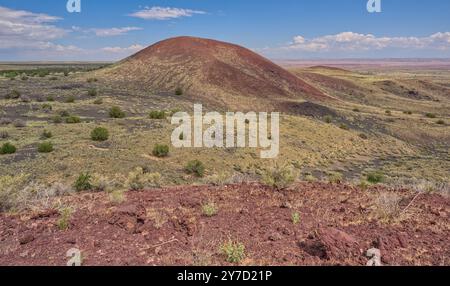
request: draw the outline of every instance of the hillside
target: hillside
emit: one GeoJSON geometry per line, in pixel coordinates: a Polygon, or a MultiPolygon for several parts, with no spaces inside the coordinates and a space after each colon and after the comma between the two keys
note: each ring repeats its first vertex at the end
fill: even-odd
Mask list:
{"type": "Polygon", "coordinates": [[[298,77],[270,61],[247,49],[236,45],[213,40],[188,37],[178,37],[159,42],[139,52],[109,68],[97,72],[98,77],[124,82],[148,89],[157,93],[166,93],[173,94],[177,88],[181,88],[186,94],[192,98],[229,107],[255,106],[254,98],[271,101],[268,105],[274,105],[278,100],[289,99],[325,100],[327,96],[298,77]]]}

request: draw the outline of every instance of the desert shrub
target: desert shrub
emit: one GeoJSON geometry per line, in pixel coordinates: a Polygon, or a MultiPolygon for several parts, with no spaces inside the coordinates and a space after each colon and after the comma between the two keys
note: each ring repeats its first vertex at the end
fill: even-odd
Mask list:
{"type": "Polygon", "coordinates": [[[403,113],[408,115],[412,115],[413,114],[412,111],[404,111],[403,113]]]}
{"type": "Polygon", "coordinates": [[[68,96],[65,101],[67,103],[74,103],[75,101],[75,97],[71,95],[72,96],[68,96]]]}
{"type": "Polygon", "coordinates": [[[358,108],[354,108],[353,111],[359,113],[360,111],[360,109],[358,108]]]}
{"type": "Polygon", "coordinates": [[[50,77],[49,80],[54,81],[58,80],[58,78],[54,76],[52,77],[50,77]]]}
{"type": "Polygon", "coordinates": [[[436,123],[439,125],[445,125],[445,121],[443,120],[438,120],[436,123]]]}
{"type": "Polygon", "coordinates": [[[150,119],[165,119],[167,115],[166,116],[166,111],[151,111],[149,115],[150,119]]]}
{"type": "Polygon", "coordinates": [[[21,94],[18,90],[12,90],[9,94],[9,98],[12,99],[16,99],[20,98],[21,94]]]}
{"type": "Polygon", "coordinates": [[[97,82],[99,80],[96,78],[88,78],[87,81],[89,83],[97,82]]]}
{"type": "Polygon", "coordinates": [[[426,116],[428,118],[432,118],[432,119],[436,118],[436,115],[432,113],[426,113],[425,117],[426,116]]]}
{"type": "Polygon", "coordinates": [[[0,131],[0,139],[5,139],[9,138],[9,133],[6,131],[0,131]]]}
{"type": "Polygon", "coordinates": [[[178,87],[175,91],[175,95],[181,96],[182,94],[183,96],[183,89],[179,87],[179,89],[178,87]]]}
{"type": "Polygon", "coordinates": [[[97,89],[93,88],[92,88],[88,90],[88,96],[94,97],[97,96],[98,92],[97,94],[97,89]]]}
{"type": "Polygon", "coordinates": [[[70,115],[70,113],[68,111],[64,110],[62,111],[60,111],[59,114],[61,117],[69,117],[70,115]]]}
{"type": "Polygon", "coordinates": [[[347,130],[348,132],[349,128],[348,126],[344,124],[340,124],[339,128],[345,130],[347,130]]]}
{"type": "Polygon", "coordinates": [[[335,172],[331,172],[328,177],[329,182],[333,184],[338,184],[343,182],[343,175],[341,173],[335,172]]]}
{"type": "Polygon", "coordinates": [[[77,116],[70,116],[66,118],[65,122],[68,124],[76,124],[81,122],[81,119],[77,116]]]}
{"type": "Polygon", "coordinates": [[[377,184],[383,182],[384,178],[384,176],[381,172],[377,171],[375,172],[371,172],[367,174],[367,181],[372,184],[377,184]]]}
{"type": "Polygon", "coordinates": [[[300,223],[300,214],[298,212],[294,212],[293,214],[292,212],[291,219],[293,224],[296,225],[300,223]]]}
{"type": "Polygon", "coordinates": [[[42,108],[45,112],[51,111],[53,109],[52,106],[53,105],[48,104],[44,104],[43,103],[42,108]]]}
{"type": "Polygon", "coordinates": [[[152,152],[152,154],[156,157],[162,158],[163,157],[167,157],[169,153],[169,146],[167,145],[157,144],[154,148],[152,152]]]}
{"type": "Polygon", "coordinates": [[[138,167],[129,173],[126,183],[126,185],[129,189],[133,191],[142,190],[146,188],[158,187],[160,186],[161,176],[159,173],[152,173],[144,172],[144,168],[138,167]]]}
{"type": "Polygon", "coordinates": [[[92,185],[91,182],[92,176],[88,173],[81,173],[77,179],[74,184],[74,189],[79,192],[83,191],[87,191],[92,189],[92,185]]]}
{"type": "Polygon", "coordinates": [[[1,118],[0,121],[0,125],[8,125],[12,123],[12,120],[8,118],[1,118]]]}
{"type": "Polygon", "coordinates": [[[3,144],[0,149],[0,155],[13,154],[17,151],[16,147],[10,143],[8,142],[7,142],[3,144]]]}
{"type": "Polygon", "coordinates": [[[69,76],[69,72],[68,71],[64,71],[63,74],[65,77],[69,76]]]}
{"type": "Polygon", "coordinates": [[[210,185],[217,186],[221,186],[225,185],[228,181],[229,177],[226,173],[220,173],[218,174],[214,174],[205,178],[205,183],[210,185]]]}
{"type": "Polygon", "coordinates": [[[193,161],[188,162],[185,168],[186,172],[190,174],[194,174],[199,177],[203,177],[205,172],[205,167],[203,163],[201,161],[197,160],[193,160],[193,161]]]}
{"type": "Polygon", "coordinates": [[[368,139],[368,136],[366,134],[362,133],[361,133],[358,135],[361,139],[366,140],[368,139]]]}
{"type": "Polygon", "coordinates": [[[126,116],[125,112],[123,112],[120,108],[120,107],[115,106],[113,107],[109,110],[109,116],[112,118],[124,118],[126,116]]]}
{"type": "Polygon", "coordinates": [[[15,126],[13,127],[19,128],[23,128],[27,126],[27,123],[25,121],[18,119],[19,120],[15,120],[13,124],[15,126]]]}
{"type": "Polygon", "coordinates": [[[103,99],[101,98],[97,98],[99,99],[96,99],[93,103],[97,105],[99,105],[103,104],[103,99]]]}
{"type": "Polygon", "coordinates": [[[277,167],[270,169],[264,171],[262,175],[262,182],[266,185],[277,188],[277,189],[281,189],[289,187],[292,183],[294,183],[297,176],[296,172],[292,168],[285,166],[281,166],[283,167],[277,167]]]}
{"type": "Polygon", "coordinates": [[[330,116],[328,115],[324,117],[324,121],[329,124],[332,123],[333,118],[330,116]]]}
{"type": "Polygon", "coordinates": [[[385,113],[390,116],[391,114],[392,116],[392,111],[388,110],[386,110],[385,113]]]}
{"type": "Polygon", "coordinates": [[[97,174],[94,174],[91,179],[91,181],[92,189],[100,192],[104,192],[111,193],[114,189],[116,187],[116,183],[114,180],[110,180],[108,177],[101,175],[97,174]]]}
{"type": "Polygon", "coordinates": [[[52,102],[55,101],[54,97],[52,96],[47,96],[46,99],[48,102],[52,102]]]}
{"type": "Polygon", "coordinates": [[[104,141],[108,140],[109,136],[109,133],[107,129],[102,127],[98,127],[94,129],[93,129],[91,133],[91,139],[94,141],[104,141]]]}
{"type": "Polygon", "coordinates": [[[116,190],[109,193],[109,201],[114,204],[120,204],[125,201],[125,192],[122,190],[116,190]]]}
{"type": "Polygon", "coordinates": [[[50,142],[43,142],[38,145],[38,152],[41,153],[50,153],[55,150],[54,149],[53,144],[50,142]]]}
{"type": "Polygon", "coordinates": [[[242,243],[236,242],[231,241],[233,240],[228,240],[230,241],[224,243],[220,248],[220,252],[224,255],[227,262],[232,263],[238,263],[242,261],[245,257],[245,247],[242,243]]]}
{"type": "Polygon", "coordinates": [[[387,193],[383,193],[377,198],[375,206],[376,206],[376,211],[380,219],[387,220],[385,221],[390,221],[394,219],[400,215],[401,210],[400,205],[401,199],[397,194],[393,193],[389,193],[385,192],[387,193]]]}
{"type": "Polygon", "coordinates": [[[210,203],[204,204],[202,207],[202,212],[204,216],[208,217],[212,217],[218,214],[218,208],[216,204],[211,202],[210,203]]]}
{"type": "Polygon", "coordinates": [[[73,209],[68,207],[65,207],[59,210],[60,216],[60,217],[57,222],[57,225],[60,230],[63,231],[67,230],[70,226],[70,220],[72,216],[73,212],[73,209]]]}
{"type": "Polygon", "coordinates": [[[61,116],[60,115],[56,115],[52,117],[52,122],[56,124],[62,123],[63,120],[61,116]]]}

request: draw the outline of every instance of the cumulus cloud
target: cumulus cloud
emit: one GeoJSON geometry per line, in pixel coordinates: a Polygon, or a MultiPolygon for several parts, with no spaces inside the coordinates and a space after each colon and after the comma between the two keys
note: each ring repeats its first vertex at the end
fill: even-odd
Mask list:
{"type": "Polygon", "coordinates": [[[165,7],[160,7],[157,6],[153,7],[145,7],[144,9],[131,14],[129,16],[143,19],[148,20],[168,20],[183,17],[190,17],[196,14],[205,14],[205,11],[200,11],[188,9],[177,8],[165,7]]]}
{"type": "Polygon", "coordinates": [[[363,34],[351,32],[345,32],[337,34],[318,37],[310,39],[306,39],[302,36],[295,36],[291,43],[281,48],[283,50],[301,51],[310,52],[354,51],[358,51],[381,50],[389,48],[412,49],[425,49],[446,50],[450,50],[450,32],[438,33],[425,37],[378,37],[372,34],[363,34]]]}
{"type": "Polygon", "coordinates": [[[19,50],[28,51],[42,51],[59,53],[80,51],[80,49],[72,45],[66,46],[53,43],[52,41],[63,37],[69,32],[52,24],[60,20],[60,18],[44,14],[33,13],[28,11],[19,10],[15,10],[0,6],[0,50],[11,50],[15,51],[19,50]]]}
{"type": "Polygon", "coordinates": [[[93,32],[94,32],[96,36],[103,37],[107,37],[124,35],[128,33],[128,32],[142,30],[142,28],[136,27],[124,27],[120,28],[110,28],[102,29],[96,28],[89,30],[93,32]]]}
{"type": "Polygon", "coordinates": [[[135,44],[128,47],[105,47],[101,49],[103,52],[112,53],[124,53],[129,54],[137,52],[143,49],[144,47],[144,46],[137,44],[135,44]]]}

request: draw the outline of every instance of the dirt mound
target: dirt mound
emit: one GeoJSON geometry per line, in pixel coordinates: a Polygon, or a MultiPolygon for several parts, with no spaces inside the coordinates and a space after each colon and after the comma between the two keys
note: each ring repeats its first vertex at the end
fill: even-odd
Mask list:
{"type": "Polygon", "coordinates": [[[125,202],[117,205],[110,202],[106,193],[86,193],[63,198],[61,203],[75,209],[68,222],[69,228],[64,231],[58,228],[59,215],[53,211],[12,215],[0,214],[0,265],[65,265],[68,259],[65,252],[75,247],[80,250],[83,258],[83,265],[227,265],[226,259],[219,250],[222,244],[230,240],[241,243],[245,246],[245,259],[239,263],[245,265],[364,265],[370,260],[366,256],[367,249],[376,248],[381,251],[382,265],[450,265],[450,251],[448,247],[450,200],[437,194],[423,194],[417,197],[415,192],[404,190],[393,191],[378,186],[365,191],[352,186],[320,183],[301,183],[288,190],[280,191],[256,184],[247,184],[218,187],[200,186],[179,187],[127,193],[125,202]],[[376,214],[380,207],[377,203],[379,196],[390,192],[402,199],[399,203],[402,214],[398,214],[392,222],[383,222],[376,214]],[[214,216],[206,216],[203,207],[213,202],[217,212],[214,216]]]}
{"type": "Polygon", "coordinates": [[[174,94],[177,88],[183,89],[184,93],[195,99],[201,99],[205,101],[232,107],[242,106],[242,104],[255,107],[255,98],[262,100],[266,99],[270,100],[288,98],[294,98],[316,100],[322,100],[328,98],[323,93],[286,70],[257,54],[247,49],[237,45],[213,40],[189,37],[178,37],[159,42],[141,51],[111,67],[98,71],[97,76],[139,85],[158,93],[174,94]]]}

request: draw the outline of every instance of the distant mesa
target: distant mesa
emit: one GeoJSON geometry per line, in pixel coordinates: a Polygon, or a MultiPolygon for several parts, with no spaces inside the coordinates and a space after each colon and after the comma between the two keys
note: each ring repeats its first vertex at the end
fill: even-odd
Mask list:
{"type": "Polygon", "coordinates": [[[156,92],[174,94],[177,89],[181,88],[185,96],[207,103],[216,104],[232,108],[247,106],[255,107],[259,105],[275,105],[279,101],[301,99],[315,101],[327,100],[329,97],[297,76],[250,50],[240,46],[214,40],[190,37],[176,37],[159,42],[125,59],[110,67],[97,71],[97,76],[137,85],[156,92]]]}

